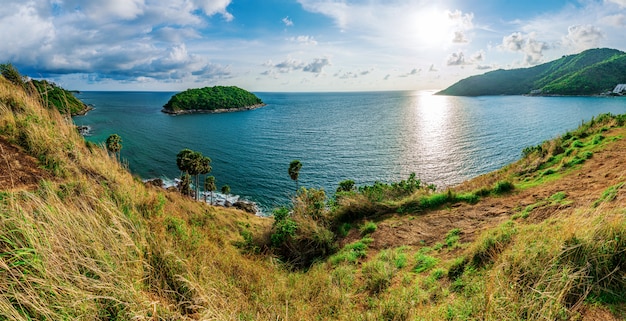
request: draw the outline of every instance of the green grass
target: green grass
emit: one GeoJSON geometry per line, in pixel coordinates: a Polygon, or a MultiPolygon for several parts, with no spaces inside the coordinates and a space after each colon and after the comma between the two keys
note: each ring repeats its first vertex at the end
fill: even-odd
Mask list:
{"type": "Polygon", "coordinates": [[[617,196],[617,192],[624,186],[624,182],[622,182],[610,187],[604,191],[600,198],[594,202],[592,206],[594,207],[598,207],[601,203],[605,203],[613,201],[617,196]]]}
{"type": "Polygon", "coordinates": [[[377,227],[377,225],[373,222],[367,222],[364,224],[359,228],[361,235],[367,235],[372,233],[376,231],[377,227]]]}
{"type": "Polygon", "coordinates": [[[436,258],[432,256],[427,255],[423,253],[417,253],[415,257],[416,264],[413,270],[416,273],[421,273],[429,270],[436,266],[439,262],[439,259],[436,258]]]}

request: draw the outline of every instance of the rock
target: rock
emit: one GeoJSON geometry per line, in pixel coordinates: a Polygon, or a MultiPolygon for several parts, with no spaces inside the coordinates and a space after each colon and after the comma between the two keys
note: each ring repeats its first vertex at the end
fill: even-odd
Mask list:
{"type": "Polygon", "coordinates": [[[80,126],[76,126],[77,131],[83,136],[89,136],[90,134],[91,128],[90,126],[82,125],[78,125],[80,126]]]}
{"type": "Polygon", "coordinates": [[[238,201],[233,204],[234,205],[232,206],[236,208],[252,214],[256,214],[258,211],[257,205],[255,203],[247,201],[238,201]]]}
{"type": "Polygon", "coordinates": [[[163,187],[164,185],[164,183],[162,179],[158,178],[155,178],[153,179],[148,180],[143,183],[147,186],[163,187]]]}

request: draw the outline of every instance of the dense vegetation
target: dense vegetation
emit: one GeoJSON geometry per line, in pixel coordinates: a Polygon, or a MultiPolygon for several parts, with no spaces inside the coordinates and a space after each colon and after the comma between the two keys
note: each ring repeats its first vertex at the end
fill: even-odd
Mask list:
{"type": "MultiPolygon", "coordinates": [[[[314,188],[300,187],[291,205],[276,210],[274,219],[261,218],[238,211],[215,207],[169,191],[148,186],[133,176],[101,146],[87,143],[57,110],[44,107],[41,100],[0,77],[0,144],[12,144],[38,163],[31,170],[39,182],[33,187],[19,186],[20,177],[12,177],[0,193],[0,320],[553,320],[588,319],[586,313],[610,320],[626,318],[626,186],[623,174],[623,155],[626,116],[603,115],[562,136],[524,150],[522,160],[453,189],[439,190],[412,175],[400,182],[358,186],[351,180],[342,181],[333,196],[314,188]],[[597,192],[584,185],[584,197],[576,198],[565,186],[578,185],[594,172],[581,170],[594,163],[603,171],[601,181],[613,182],[597,192]],[[410,229],[424,225],[421,235],[410,229]],[[470,213],[481,212],[473,222],[470,213]]],[[[15,159],[4,160],[0,168],[17,169],[15,159]]]]}
{"type": "Polygon", "coordinates": [[[438,94],[460,96],[501,95],[515,95],[528,94],[532,91],[542,95],[594,95],[613,90],[617,84],[626,83],[626,53],[612,49],[591,49],[575,55],[566,56],[554,61],[529,68],[506,70],[497,70],[481,75],[473,76],[462,80],[442,91],[438,94]]]}
{"type": "Polygon", "coordinates": [[[17,85],[24,88],[29,92],[35,94],[42,99],[44,105],[50,108],[55,108],[63,114],[77,115],[82,114],[89,110],[88,106],[78,99],[69,91],[53,83],[46,80],[36,80],[21,76],[16,68],[11,64],[0,64],[0,71],[4,78],[17,85]]]}
{"type": "Polygon", "coordinates": [[[57,108],[61,113],[73,115],[79,115],[89,110],[89,107],[77,98],[69,91],[51,82],[44,80],[31,80],[32,85],[35,87],[40,97],[49,108],[57,108]]]}
{"type": "Polygon", "coordinates": [[[164,106],[163,112],[176,113],[187,111],[212,111],[222,109],[235,109],[256,106],[264,103],[258,97],[251,93],[235,86],[215,86],[193,89],[189,89],[183,92],[175,94],[164,106]]]}

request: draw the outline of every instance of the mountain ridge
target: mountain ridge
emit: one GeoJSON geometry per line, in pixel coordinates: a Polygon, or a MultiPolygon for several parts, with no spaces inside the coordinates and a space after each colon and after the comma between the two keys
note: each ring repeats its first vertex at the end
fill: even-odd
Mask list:
{"type": "Polygon", "coordinates": [[[546,95],[597,95],[613,89],[617,84],[626,82],[626,53],[616,49],[601,48],[603,49],[590,49],[577,54],[565,56],[553,61],[531,67],[505,70],[501,69],[466,78],[437,93],[441,95],[462,96],[511,95],[523,95],[527,94],[546,95]]]}

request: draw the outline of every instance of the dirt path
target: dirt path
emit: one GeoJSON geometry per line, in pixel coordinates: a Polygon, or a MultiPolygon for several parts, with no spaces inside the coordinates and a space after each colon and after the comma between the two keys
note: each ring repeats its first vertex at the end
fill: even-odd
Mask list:
{"type": "Polygon", "coordinates": [[[15,146],[11,144],[4,138],[0,136],[0,191],[12,191],[26,189],[33,189],[38,185],[40,180],[50,176],[38,166],[36,159],[30,156],[15,146]]]}
{"type": "MultiPolygon", "coordinates": [[[[476,204],[457,204],[450,208],[433,211],[418,216],[406,215],[402,216],[394,215],[379,222],[377,230],[372,234],[373,241],[370,245],[374,250],[378,250],[406,245],[413,246],[432,245],[443,240],[447,232],[457,227],[462,231],[460,239],[464,242],[472,241],[485,229],[496,226],[522,211],[527,206],[543,202],[548,204],[534,208],[526,219],[525,222],[538,222],[550,217],[557,212],[564,213],[581,208],[590,208],[606,189],[619,183],[626,181],[626,138],[623,138],[609,144],[605,149],[595,152],[592,158],[586,161],[581,168],[575,170],[558,180],[500,197],[486,197],[476,204]],[[550,204],[544,200],[559,192],[565,192],[567,204],[550,204]]],[[[609,135],[626,137],[626,133],[626,129],[613,129],[609,135]]],[[[623,191],[616,201],[626,202],[626,196],[623,191]]],[[[346,241],[350,243],[352,236],[351,234],[346,241]]]]}

